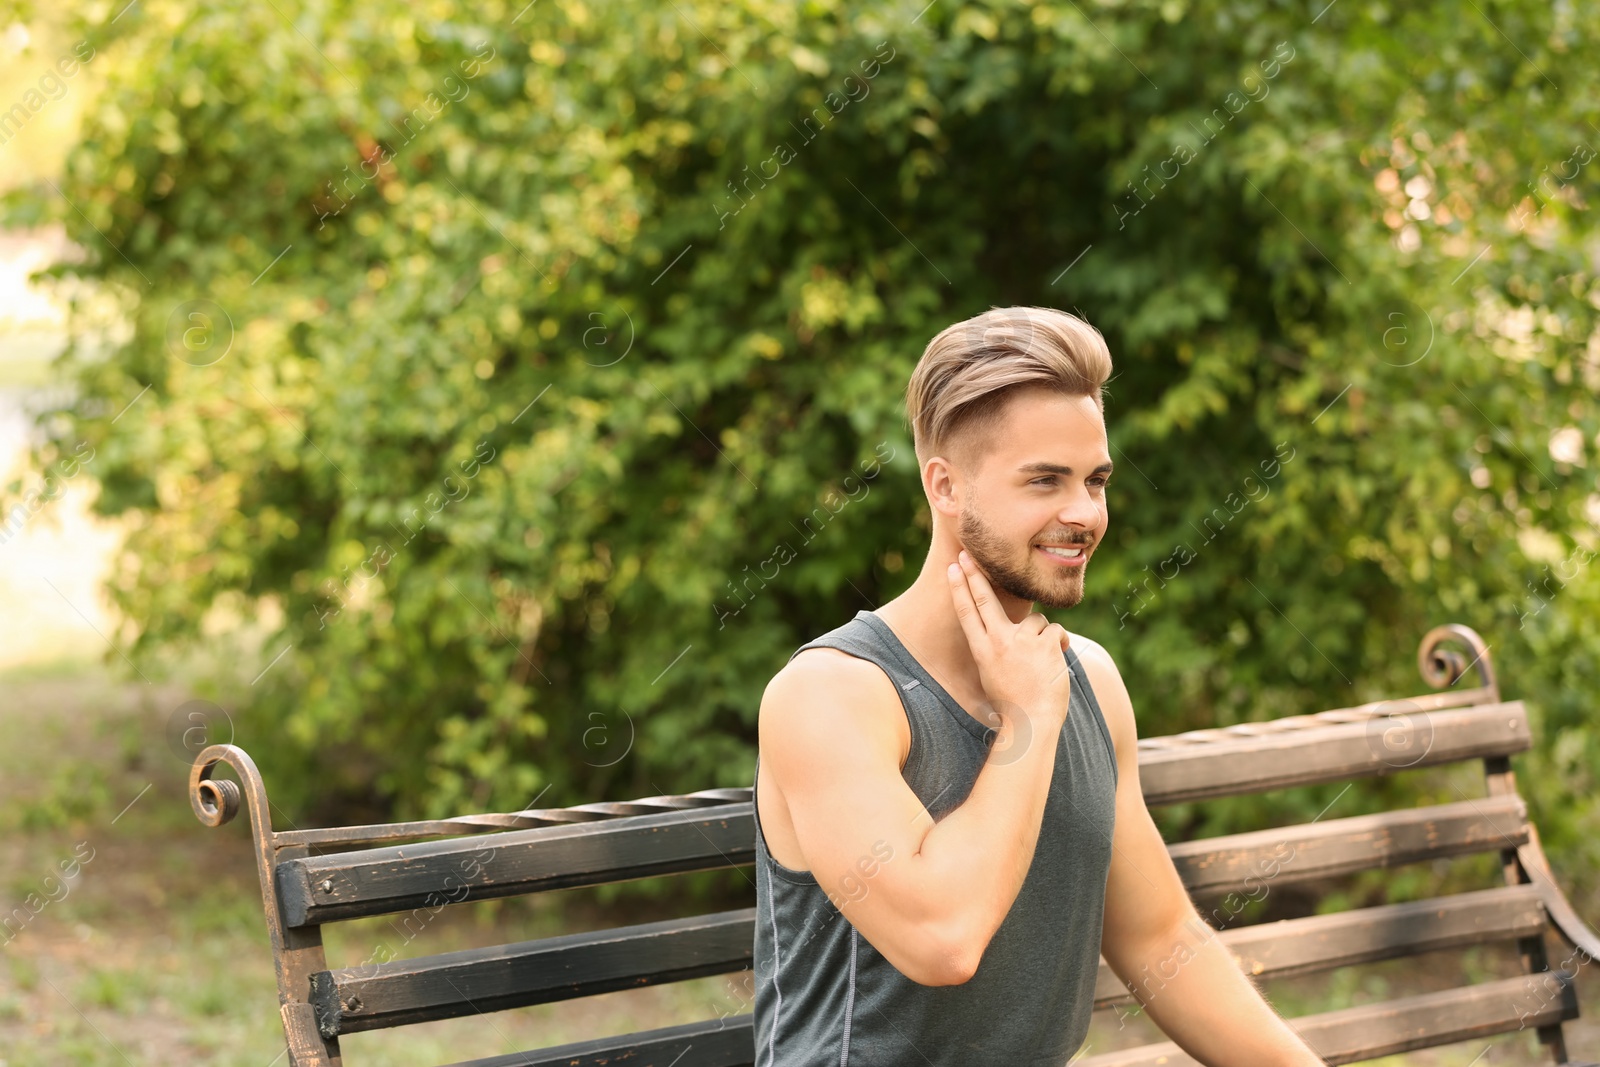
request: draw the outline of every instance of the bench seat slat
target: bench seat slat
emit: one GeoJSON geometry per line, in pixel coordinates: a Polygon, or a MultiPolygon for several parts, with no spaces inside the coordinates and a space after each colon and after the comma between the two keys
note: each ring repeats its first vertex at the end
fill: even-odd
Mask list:
{"type": "MultiPolygon", "coordinates": [[[[1578,1005],[1570,983],[1546,974],[1504,979],[1288,1020],[1291,1026],[1330,1064],[1339,1065],[1563,1022],[1578,1016],[1578,1005]]],[[[1172,1041],[1078,1059],[1074,1067],[1198,1067],[1198,1063],[1172,1041]]]]}
{"type": "Polygon", "coordinates": [[[1260,887],[1517,846],[1529,840],[1525,803],[1516,795],[1503,795],[1410,809],[1403,809],[1178,843],[1168,848],[1184,884],[1193,894],[1214,895],[1243,890],[1247,895],[1260,892],[1260,887]]]}
{"type": "Polygon", "coordinates": [[[1371,776],[1474,758],[1511,755],[1531,748],[1531,735],[1522,701],[1413,713],[1405,723],[1413,732],[1404,751],[1385,749],[1384,731],[1396,726],[1384,718],[1245,736],[1229,736],[1210,730],[1204,745],[1188,744],[1139,751],[1140,778],[1146,803],[1154,806],[1371,776]]]}
{"type": "MultiPolygon", "coordinates": [[[[1530,884],[1459,893],[1448,897],[1367,908],[1223,930],[1215,936],[1248,974],[1260,977],[1308,973],[1430,951],[1539,935],[1548,920],[1538,889],[1530,884]]],[[[1134,1002],[1134,997],[1102,958],[1094,997],[1096,1009],[1134,1002]]],[[[1155,997],[1187,956],[1176,947],[1171,956],[1134,981],[1155,997]]],[[[1205,931],[1195,931],[1184,938],[1186,948],[1193,952],[1210,935],[1205,931]]]]}
{"type": "Polygon", "coordinates": [[[311,1001],[315,1006],[324,1037],[507,1009],[744,970],[752,966],[756,909],[748,908],[617,928],[318,973],[313,976],[311,1001]]]}
{"type": "Polygon", "coordinates": [[[754,1018],[752,1013],[546,1048],[461,1062],[448,1067],[624,1067],[754,1067],[754,1018]]]}

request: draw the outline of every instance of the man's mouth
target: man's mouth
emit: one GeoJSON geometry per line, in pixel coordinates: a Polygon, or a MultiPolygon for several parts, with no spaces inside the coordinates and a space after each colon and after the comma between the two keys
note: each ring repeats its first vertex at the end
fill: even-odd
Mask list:
{"type": "Polygon", "coordinates": [[[1085,558],[1084,553],[1087,546],[1082,544],[1074,545],[1040,545],[1034,546],[1053,560],[1065,565],[1081,565],[1085,558]]]}

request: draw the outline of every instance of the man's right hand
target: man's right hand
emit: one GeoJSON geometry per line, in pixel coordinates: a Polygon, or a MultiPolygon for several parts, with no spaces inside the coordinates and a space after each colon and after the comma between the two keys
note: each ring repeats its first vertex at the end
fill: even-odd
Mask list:
{"type": "Polygon", "coordinates": [[[1071,673],[1063,656],[1071,637],[1064,627],[1035,612],[1014,624],[1003,611],[988,581],[964,549],[947,571],[954,607],[977,665],[985,695],[1002,720],[1021,715],[1027,718],[1024,731],[1050,737],[1059,731],[1069,711],[1071,673]]]}

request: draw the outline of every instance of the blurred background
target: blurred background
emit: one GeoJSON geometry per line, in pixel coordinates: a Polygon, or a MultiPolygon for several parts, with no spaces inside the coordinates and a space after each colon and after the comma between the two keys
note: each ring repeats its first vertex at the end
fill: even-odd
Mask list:
{"type": "MultiPolygon", "coordinates": [[[[625,799],[751,783],[760,693],[796,646],[899,593],[921,567],[930,527],[902,407],[906,376],[935,332],[994,305],[1073,309],[1105,333],[1116,365],[1105,414],[1119,476],[1084,603],[1056,619],[1105,645],[1122,667],[1145,736],[1423,693],[1414,649],[1429,627],[1461,621],[1485,636],[1506,697],[1528,702],[1537,748],[1515,763],[1553,865],[1586,920],[1600,920],[1600,624],[1600,237],[1595,224],[1600,8],[1526,0],[1457,4],[1240,0],[619,4],[608,0],[24,3],[0,0],[0,659],[0,890],[13,910],[0,967],[0,1064],[269,1063],[283,1046],[247,828],[202,829],[184,793],[189,759],[208,742],[240,743],[262,767],[279,829],[625,799]]],[[[345,1041],[352,1062],[431,1063],[749,1009],[749,982],[719,978],[345,1041]]],[[[447,947],[604,926],[694,900],[754,900],[739,870],[452,910],[437,931],[447,947]]],[[[1337,799],[1340,815],[1482,785],[1472,767],[1160,811],[1169,839],[1307,818],[1337,799]]],[[[1273,890],[1261,917],[1393,900],[1474,871],[1469,863],[1273,890]]],[[[1366,979],[1272,984],[1281,1011],[1314,1011],[1427,984],[1413,963],[1366,979]]],[[[1527,1034],[1407,1062],[1543,1062],[1527,1034]]],[[[361,959],[391,933],[375,920],[329,938],[330,961],[361,959]]],[[[1598,985],[1589,975],[1575,1049],[1597,1047],[1598,985]]]]}

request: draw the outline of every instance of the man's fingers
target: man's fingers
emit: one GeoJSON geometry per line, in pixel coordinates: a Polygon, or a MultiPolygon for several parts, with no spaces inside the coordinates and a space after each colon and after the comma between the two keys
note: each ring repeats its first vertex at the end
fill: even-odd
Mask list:
{"type": "Polygon", "coordinates": [[[1014,626],[999,606],[990,584],[964,549],[958,553],[958,560],[970,591],[981,624],[987,632],[1003,633],[1007,627],[1014,626]]]}
{"type": "Polygon", "coordinates": [[[1059,630],[1060,644],[1063,654],[1070,646],[1070,633],[1063,627],[1058,624],[1051,624],[1055,629],[1059,630]]]}
{"type": "Polygon", "coordinates": [[[948,567],[948,579],[958,620],[976,657],[977,651],[986,641],[986,630],[975,604],[964,573],[959,564],[953,563],[948,567]]]}

